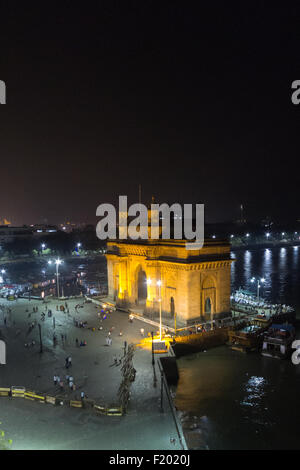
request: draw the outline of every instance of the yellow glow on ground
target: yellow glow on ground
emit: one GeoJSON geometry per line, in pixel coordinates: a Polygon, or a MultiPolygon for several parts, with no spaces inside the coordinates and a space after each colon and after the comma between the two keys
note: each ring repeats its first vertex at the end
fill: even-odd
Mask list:
{"type": "MultiPolygon", "coordinates": [[[[164,342],[169,350],[169,346],[173,341],[172,337],[166,336],[165,338],[164,335],[160,341],[160,335],[157,335],[153,336],[153,342],[164,342]]],[[[152,336],[143,338],[139,344],[137,344],[137,346],[142,347],[146,349],[152,349],[152,336]]]]}

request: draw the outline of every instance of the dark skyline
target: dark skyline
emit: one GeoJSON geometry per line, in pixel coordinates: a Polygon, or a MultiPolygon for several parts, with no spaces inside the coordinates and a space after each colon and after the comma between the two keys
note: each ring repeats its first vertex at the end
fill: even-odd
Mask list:
{"type": "Polygon", "coordinates": [[[159,202],[205,203],[207,222],[238,219],[240,203],[244,204],[246,217],[300,218],[298,190],[299,184],[298,170],[300,107],[291,103],[291,83],[299,78],[299,5],[279,6],[266,2],[216,3],[212,6],[186,5],[181,2],[98,2],[98,7],[90,3],[79,6],[70,2],[54,3],[47,7],[33,3],[1,2],[1,32],[0,77],[7,85],[7,105],[0,107],[1,217],[11,217],[14,223],[38,223],[47,218],[50,224],[70,220],[96,223],[96,207],[103,202],[115,202],[118,195],[127,194],[131,203],[138,201],[138,184],[142,185],[142,201],[148,204],[153,194],[159,202]]]}

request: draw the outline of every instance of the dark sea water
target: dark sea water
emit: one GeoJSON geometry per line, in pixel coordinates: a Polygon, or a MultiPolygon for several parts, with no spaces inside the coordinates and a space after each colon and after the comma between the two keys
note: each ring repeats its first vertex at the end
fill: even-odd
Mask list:
{"type": "MultiPolygon", "coordinates": [[[[221,346],[204,352],[184,357],[178,360],[180,377],[176,398],[176,405],[179,410],[186,413],[198,427],[194,434],[199,437],[199,447],[206,446],[210,449],[300,449],[300,365],[296,366],[289,360],[281,360],[264,357],[256,353],[246,355],[221,346]]],[[[236,260],[232,268],[232,290],[242,287],[254,291],[254,287],[250,280],[253,276],[266,278],[261,295],[271,301],[289,304],[295,307],[299,318],[300,306],[300,247],[291,247],[281,248],[240,250],[232,253],[236,260]]],[[[296,337],[300,339],[299,329],[296,337]]]]}

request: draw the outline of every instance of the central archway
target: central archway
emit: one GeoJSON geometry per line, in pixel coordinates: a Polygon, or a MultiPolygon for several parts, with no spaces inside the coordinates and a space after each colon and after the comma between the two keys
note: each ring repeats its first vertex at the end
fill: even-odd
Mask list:
{"type": "Polygon", "coordinates": [[[140,270],[139,270],[137,278],[137,300],[139,304],[143,304],[146,302],[147,296],[147,279],[146,274],[142,269],[140,270]]]}
{"type": "Polygon", "coordinates": [[[175,304],[174,299],[172,296],[170,299],[170,313],[172,318],[174,317],[175,313],[175,304]]]}
{"type": "Polygon", "coordinates": [[[211,314],[211,301],[210,297],[207,297],[205,301],[205,314],[211,314]]]}

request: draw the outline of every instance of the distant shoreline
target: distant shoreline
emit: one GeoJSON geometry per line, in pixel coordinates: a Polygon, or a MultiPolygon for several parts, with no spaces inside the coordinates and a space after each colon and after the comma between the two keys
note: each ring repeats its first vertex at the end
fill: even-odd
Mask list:
{"type": "Polygon", "coordinates": [[[294,241],[296,240],[292,241],[285,241],[287,242],[279,241],[275,241],[271,242],[269,241],[264,243],[264,242],[253,243],[249,244],[237,244],[235,247],[231,242],[231,251],[241,250],[243,249],[264,248],[286,247],[295,246],[300,246],[300,241],[294,241]]]}
{"type": "MultiPolygon", "coordinates": [[[[44,263],[46,259],[53,258],[54,258],[60,255],[51,255],[47,256],[30,256],[7,259],[8,258],[2,259],[0,257],[0,263],[1,265],[17,263],[22,262],[39,262],[44,263]]],[[[106,256],[103,254],[89,254],[87,255],[81,255],[77,256],[71,255],[63,256],[64,261],[65,260],[85,260],[91,258],[98,258],[106,256]]]]}

